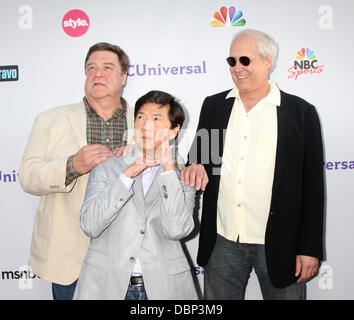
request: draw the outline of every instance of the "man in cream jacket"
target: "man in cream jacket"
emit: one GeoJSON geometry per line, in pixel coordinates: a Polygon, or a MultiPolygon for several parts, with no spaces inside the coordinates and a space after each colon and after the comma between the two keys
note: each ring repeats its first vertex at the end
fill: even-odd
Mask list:
{"type": "Polygon", "coordinates": [[[121,96],[123,87],[126,83],[129,64],[129,58],[122,49],[109,43],[97,43],[89,49],[85,62],[85,97],[81,103],[55,108],[37,116],[30,135],[19,171],[20,183],[24,191],[41,197],[34,223],[29,264],[34,274],[52,283],[53,299],[72,299],[76,284],[90,240],[80,229],[79,218],[80,209],[84,199],[88,178],[88,173],[99,163],[114,155],[114,150],[132,140],[131,134],[134,123],[134,114],[121,96]]]}

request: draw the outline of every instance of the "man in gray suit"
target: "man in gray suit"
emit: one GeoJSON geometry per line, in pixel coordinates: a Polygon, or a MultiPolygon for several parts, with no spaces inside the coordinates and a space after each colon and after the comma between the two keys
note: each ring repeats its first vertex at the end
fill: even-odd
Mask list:
{"type": "Polygon", "coordinates": [[[194,227],[193,216],[195,189],[187,186],[179,179],[179,172],[174,165],[170,143],[177,135],[184,121],[184,113],[179,103],[169,94],[159,91],[151,91],[137,100],[135,107],[135,137],[136,147],[131,154],[121,157],[112,157],[97,166],[92,170],[80,216],[81,228],[92,240],[81,271],[74,298],[79,299],[126,299],[133,300],[156,299],[196,299],[197,297],[190,268],[179,241],[190,233],[194,227]]]}

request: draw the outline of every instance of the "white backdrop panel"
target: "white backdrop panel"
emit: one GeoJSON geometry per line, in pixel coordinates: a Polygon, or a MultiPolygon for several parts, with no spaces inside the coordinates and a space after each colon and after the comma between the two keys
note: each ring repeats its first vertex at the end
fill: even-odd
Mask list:
{"type": "MultiPolygon", "coordinates": [[[[107,41],[121,46],[129,55],[131,62],[130,75],[123,95],[131,105],[143,94],[152,89],[164,90],[178,97],[188,112],[187,131],[182,137],[180,151],[185,158],[195,131],[203,98],[207,96],[234,87],[225,60],[228,55],[230,41],[235,33],[245,28],[255,28],[269,33],[279,44],[279,62],[271,77],[284,91],[301,96],[317,107],[322,123],[325,146],[327,193],[326,218],[326,258],[317,277],[308,283],[308,299],[354,299],[354,276],[352,272],[354,245],[352,228],[354,224],[354,198],[352,194],[354,178],[353,120],[354,112],[352,95],[354,87],[350,69],[351,54],[354,50],[352,23],[354,16],[354,2],[350,0],[305,1],[257,0],[214,1],[196,0],[165,1],[161,0],[100,1],[68,0],[55,1],[33,0],[0,0],[0,37],[1,41],[0,60],[0,80],[5,66],[18,65],[19,81],[0,81],[0,95],[3,116],[0,128],[0,144],[2,152],[0,163],[0,212],[1,216],[0,235],[0,299],[51,299],[50,284],[20,271],[28,259],[34,214],[40,198],[23,193],[18,183],[17,174],[23,151],[35,117],[38,113],[60,105],[77,102],[82,99],[85,78],[83,64],[88,48],[96,42],[107,41]],[[314,50],[318,66],[322,66],[322,73],[302,75],[289,79],[289,71],[302,47],[314,50]],[[64,32],[62,22],[64,15],[75,8],[84,11],[89,19],[89,30],[80,37],[71,37],[64,32]],[[234,6],[243,12],[245,26],[232,27],[228,21],[224,27],[215,28],[210,25],[214,13],[223,6],[234,6]],[[156,74],[149,74],[148,68],[155,68],[156,74]]],[[[253,273],[245,297],[249,299],[260,299],[261,295],[256,278],[253,273]]],[[[196,267],[197,236],[186,243],[193,262],[196,267]]],[[[196,276],[202,288],[202,269],[196,269],[196,276]]]]}

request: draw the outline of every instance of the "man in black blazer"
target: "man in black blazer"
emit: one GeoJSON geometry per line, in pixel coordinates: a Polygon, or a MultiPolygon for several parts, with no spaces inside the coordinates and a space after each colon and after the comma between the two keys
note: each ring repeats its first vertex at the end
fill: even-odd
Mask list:
{"type": "Polygon", "coordinates": [[[236,35],[231,45],[230,56],[227,60],[236,88],[207,97],[202,106],[197,132],[188,157],[188,164],[181,176],[186,183],[204,191],[197,263],[205,268],[204,283],[204,299],[243,299],[248,279],[252,268],[256,272],[264,299],[305,299],[305,282],[317,274],[320,262],[323,258],[323,222],[324,200],[323,151],[320,123],[315,108],[299,97],[280,91],[274,83],[268,80],[276,61],[278,47],[270,36],[255,30],[245,30],[236,35]]]}

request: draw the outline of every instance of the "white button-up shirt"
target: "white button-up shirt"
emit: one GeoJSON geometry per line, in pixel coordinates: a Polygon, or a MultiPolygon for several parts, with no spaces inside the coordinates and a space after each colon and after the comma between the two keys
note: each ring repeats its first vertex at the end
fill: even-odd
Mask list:
{"type": "Polygon", "coordinates": [[[247,113],[239,95],[239,91],[236,87],[227,95],[226,99],[236,97],[228,124],[226,135],[222,162],[219,192],[217,208],[217,232],[224,237],[235,242],[239,238],[240,243],[251,243],[264,244],[265,232],[270,206],[274,173],[277,142],[277,110],[276,106],[280,106],[280,92],[275,83],[269,81],[271,88],[269,94],[260,101],[247,113]]]}

